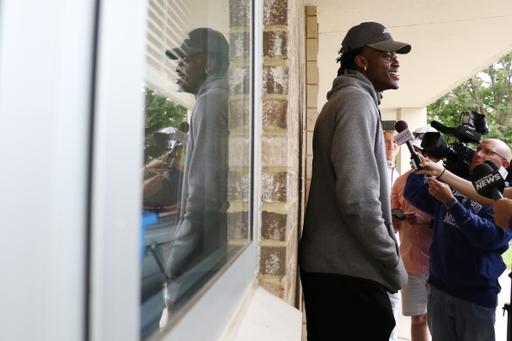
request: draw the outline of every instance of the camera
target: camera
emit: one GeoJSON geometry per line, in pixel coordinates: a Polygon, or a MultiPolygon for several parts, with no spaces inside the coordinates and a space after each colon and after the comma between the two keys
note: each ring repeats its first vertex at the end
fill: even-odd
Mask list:
{"type": "Polygon", "coordinates": [[[465,144],[470,143],[474,143],[479,144],[481,141],[481,137],[490,131],[485,115],[472,111],[461,113],[460,121],[460,125],[456,127],[448,127],[436,121],[431,122],[431,126],[440,132],[429,132],[425,133],[421,145],[424,151],[428,151],[433,156],[444,159],[446,169],[461,177],[467,177],[469,174],[469,166],[476,151],[465,144]],[[445,142],[441,133],[448,137],[458,139],[450,145],[445,142]]]}
{"type": "Polygon", "coordinates": [[[156,158],[167,152],[171,151],[173,147],[173,141],[174,133],[165,131],[163,132],[156,132],[151,135],[149,139],[148,143],[146,143],[144,147],[145,155],[145,163],[152,159],[156,158]]]}
{"type": "Polygon", "coordinates": [[[189,126],[188,122],[180,122],[177,128],[173,127],[168,127],[161,129],[161,123],[158,123],[146,129],[145,136],[146,134],[146,142],[144,147],[145,157],[145,163],[160,156],[165,153],[170,152],[165,161],[170,169],[175,161],[177,148],[181,146],[186,146],[188,136],[189,126]]]}

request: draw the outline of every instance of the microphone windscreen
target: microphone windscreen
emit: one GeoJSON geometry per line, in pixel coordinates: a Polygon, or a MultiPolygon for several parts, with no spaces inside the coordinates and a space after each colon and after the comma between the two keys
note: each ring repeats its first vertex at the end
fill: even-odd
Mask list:
{"type": "Polygon", "coordinates": [[[184,132],[184,133],[188,133],[189,129],[189,123],[187,122],[180,122],[178,126],[178,129],[184,132]]]}
{"type": "Polygon", "coordinates": [[[472,179],[473,185],[478,193],[479,194],[485,197],[494,199],[495,201],[503,197],[499,194],[503,192],[505,186],[505,182],[503,178],[500,173],[496,170],[489,164],[484,162],[475,166],[472,171],[473,181],[472,179]],[[499,193],[495,192],[498,191],[499,193]]]}
{"type": "Polygon", "coordinates": [[[399,133],[403,131],[408,128],[408,126],[406,122],[402,120],[396,122],[395,126],[395,130],[399,133]]]}
{"type": "Polygon", "coordinates": [[[484,163],[489,165],[493,170],[498,171],[499,171],[499,167],[491,160],[485,160],[484,163]]]}
{"type": "Polygon", "coordinates": [[[495,170],[489,164],[485,163],[481,163],[481,164],[476,165],[473,169],[472,173],[473,179],[477,180],[482,178],[486,176],[486,175],[491,173],[495,170]]]}

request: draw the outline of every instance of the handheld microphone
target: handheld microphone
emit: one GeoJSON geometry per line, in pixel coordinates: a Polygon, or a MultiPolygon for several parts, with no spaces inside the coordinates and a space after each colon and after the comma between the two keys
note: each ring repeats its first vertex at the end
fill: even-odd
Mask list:
{"type": "Polygon", "coordinates": [[[178,141],[182,143],[182,144],[186,146],[188,138],[187,134],[190,126],[188,122],[180,122],[176,131],[173,136],[173,139],[178,141]]]}
{"type": "Polygon", "coordinates": [[[186,146],[187,142],[187,135],[190,126],[188,122],[180,122],[175,133],[174,133],[172,138],[177,141],[173,146],[171,149],[171,151],[167,156],[165,162],[166,160],[167,166],[168,168],[172,168],[174,164],[176,157],[176,151],[178,147],[183,145],[186,146]]]}
{"type": "Polygon", "coordinates": [[[472,183],[479,195],[490,198],[496,201],[503,198],[502,192],[503,192],[505,185],[505,181],[500,172],[497,166],[492,160],[487,160],[482,163],[475,166],[472,172],[473,178],[472,183]]]}
{"type": "Polygon", "coordinates": [[[407,122],[400,120],[395,125],[395,129],[399,134],[396,135],[395,138],[397,145],[401,145],[406,143],[410,152],[412,164],[415,170],[420,170],[424,167],[420,167],[421,159],[417,154],[411,142],[414,138],[411,132],[408,128],[407,122]]]}
{"type": "Polygon", "coordinates": [[[184,133],[188,133],[189,129],[190,126],[188,122],[180,122],[177,129],[178,129],[184,132],[184,133]]]}

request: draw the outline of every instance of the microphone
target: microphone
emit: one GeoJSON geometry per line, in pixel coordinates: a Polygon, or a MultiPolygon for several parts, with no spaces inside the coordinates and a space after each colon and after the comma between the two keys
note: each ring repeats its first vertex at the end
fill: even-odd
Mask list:
{"type": "Polygon", "coordinates": [[[178,129],[184,132],[184,133],[188,133],[189,129],[190,126],[188,122],[180,122],[177,129],[178,129]]]}
{"type": "Polygon", "coordinates": [[[505,185],[505,181],[500,172],[497,166],[492,160],[487,160],[482,163],[475,166],[472,172],[473,178],[472,183],[479,195],[490,198],[496,201],[503,198],[502,192],[503,192],[505,185]]]}
{"type": "Polygon", "coordinates": [[[173,146],[170,153],[167,155],[166,159],[167,167],[171,169],[175,163],[176,155],[176,151],[179,146],[186,146],[188,137],[187,135],[190,126],[188,122],[180,122],[172,138],[176,141],[173,146]]]}
{"type": "Polygon", "coordinates": [[[187,134],[190,126],[188,122],[180,122],[178,125],[177,129],[172,138],[177,141],[182,143],[182,144],[186,146],[188,138],[187,134]]]}
{"type": "Polygon", "coordinates": [[[397,145],[401,145],[406,143],[410,152],[412,164],[415,170],[420,170],[424,167],[420,167],[421,159],[417,154],[411,142],[414,138],[411,132],[408,128],[407,122],[400,120],[395,125],[395,129],[399,134],[396,135],[395,138],[397,145]]]}

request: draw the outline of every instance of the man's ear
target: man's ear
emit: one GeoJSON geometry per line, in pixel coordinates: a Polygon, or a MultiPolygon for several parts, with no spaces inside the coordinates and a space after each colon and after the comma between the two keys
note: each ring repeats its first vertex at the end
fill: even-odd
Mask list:
{"type": "Polygon", "coordinates": [[[510,162],[508,161],[504,161],[502,166],[506,169],[507,168],[510,166],[510,162]]]}
{"type": "Polygon", "coordinates": [[[208,61],[207,59],[206,68],[207,72],[210,72],[214,70],[217,64],[217,61],[214,59],[209,59],[208,61]]]}
{"type": "Polygon", "coordinates": [[[367,66],[367,62],[365,57],[361,55],[356,55],[355,58],[355,63],[360,69],[365,70],[367,66]]]}

